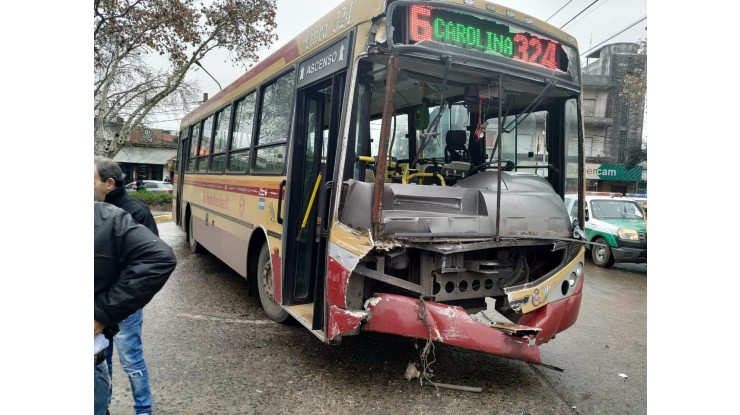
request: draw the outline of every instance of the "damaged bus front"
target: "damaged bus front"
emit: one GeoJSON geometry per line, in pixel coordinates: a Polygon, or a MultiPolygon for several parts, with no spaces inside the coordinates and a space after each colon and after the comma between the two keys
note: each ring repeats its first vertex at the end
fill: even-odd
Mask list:
{"type": "Polygon", "coordinates": [[[566,34],[534,18],[488,3],[469,6],[462,2],[395,1],[373,21],[365,51],[357,55],[348,84],[348,107],[336,176],[340,184],[332,202],[333,218],[328,234],[325,291],[325,341],[338,341],[343,336],[368,331],[427,339],[541,365],[539,346],[575,323],[579,311],[583,284],[584,249],[579,229],[573,228],[562,199],[565,192],[583,193],[583,177],[566,172],[583,172],[580,68],[575,41],[566,34]]]}

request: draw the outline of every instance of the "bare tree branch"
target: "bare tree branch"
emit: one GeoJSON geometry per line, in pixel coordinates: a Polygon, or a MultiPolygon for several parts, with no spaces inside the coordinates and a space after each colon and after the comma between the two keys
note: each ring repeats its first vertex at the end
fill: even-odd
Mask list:
{"type": "Polygon", "coordinates": [[[257,58],[257,51],[275,41],[275,0],[214,0],[207,5],[197,4],[195,0],[94,0],[94,36],[95,56],[94,107],[96,116],[95,133],[95,153],[112,157],[118,151],[134,129],[141,125],[153,111],[162,108],[187,107],[197,100],[197,86],[184,80],[194,64],[215,49],[224,49],[229,52],[232,62],[246,67],[257,58]],[[169,69],[154,69],[142,59],[148,55],[158,55],[169,61],[169,69]],[[118,130],[118,140],[112,140],[107,126],[115,124],[118,130]]]}

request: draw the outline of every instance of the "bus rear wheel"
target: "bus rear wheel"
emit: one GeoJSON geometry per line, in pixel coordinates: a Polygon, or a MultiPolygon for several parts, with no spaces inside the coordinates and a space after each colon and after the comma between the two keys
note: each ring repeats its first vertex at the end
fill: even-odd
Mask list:
{"type": "Polygon", "coordinates": [[[266,241],[261,249],[258,261],[257,270],[257,284],[261,303],[266,315],[272,320],[279,323],[284,323],[289,315],[274,299],[274,290],[275,292],[274,279],[269,252],[269,248],[266,241]]]}
{"type": "Polygon", "coordinates": [[[594,245],[591,249],[591,253],[594,264],[600,267],[607,268],[611,267],[614,263],[614,259],[609,246],[607,242],[604,238],[599,237],[593,242],[600,243],[606,246],[594,245]]]}

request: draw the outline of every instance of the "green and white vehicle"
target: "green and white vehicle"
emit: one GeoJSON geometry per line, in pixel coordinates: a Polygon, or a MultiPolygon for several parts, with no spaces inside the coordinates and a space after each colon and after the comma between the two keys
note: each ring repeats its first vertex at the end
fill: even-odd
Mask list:
{"type": "MultiPolygon", "coordinates": [[[[630,198],[605,195],[586,195],[585,216],[585,236],[588,241],[596,243],[589,247],[594,265],[607,268],[616,263],[647,263],[647,237],[645,216],[642,209],[638,203],[630,198]]],[[[576,219],[578,207],[576,195],[565,195],[564,201],[572,221],[576,219]]]]}

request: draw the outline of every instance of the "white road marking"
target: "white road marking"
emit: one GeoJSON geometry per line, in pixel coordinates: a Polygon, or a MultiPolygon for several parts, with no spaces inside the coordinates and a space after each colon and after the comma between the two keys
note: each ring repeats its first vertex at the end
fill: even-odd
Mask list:
{"type": "Polygon", "coordinates": [[[178,316],[185,317],[197,320],[212,321],[222,322],[227,323],[233,323],[248,324],[263,325],[273,323],[272,321],[268,320],[255,320],[237,319],[218,317],[213,316],[197,315],[183,313],[179,313],[178,316]]]}

